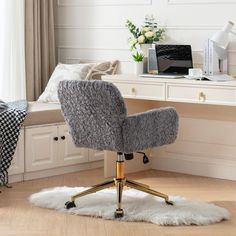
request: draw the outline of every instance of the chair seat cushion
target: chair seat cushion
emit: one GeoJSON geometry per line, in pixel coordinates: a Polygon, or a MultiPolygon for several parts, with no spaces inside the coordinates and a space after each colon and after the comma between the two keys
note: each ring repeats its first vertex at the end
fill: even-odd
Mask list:
{"type": "Polygon", "coordinates": [[[37,125],[55,123],[64,122],[64,118],[61,112],[61,107],[59,103],[51,103],[33,102],[29,102],[28,105],[28,113],[25,120],[23,124],[24,126],[28,126],[37,125]]]}

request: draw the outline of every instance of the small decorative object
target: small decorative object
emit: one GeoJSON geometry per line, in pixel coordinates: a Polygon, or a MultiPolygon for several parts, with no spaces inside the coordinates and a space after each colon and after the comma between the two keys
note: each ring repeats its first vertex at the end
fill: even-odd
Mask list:
{"type": "Polygon", "coordinates": [[[227,48],[230,41],[230,34],[236,35],[236,31],[233,31],[234,24],[232,21],[228,21],[224,27],[219,31],[215,33],[212,37],[207,40],[204,51],[204,62],[203,66],[204,70],[204,75],[212,76],[221,74],[223,75],[228,73],[228,58],[227,54],[228,54],[227,48]]]}
{"type": "Polygon", "coordinates": [[[147,44],[149,44],[148,47],[151,47],[151,44],[165,39],[164,38],[165,29],[161,28],[158,28],[158,26],[156,20],[153,16],[146,15],[144,23],[144,25],[139,28],[131,21],[127,19],[126,26],[132,35],[128,40],[131,47],[131,50],[140,48],[141,49],[142,45],[147,44]]]}
{"type": "Polygon", "coordinates": [[[193,69],[189,69],[189,74],[187,75],[191,78],[195,78],[200,79],[203,77],[203,73],[201,68],[191,68],[193,69]]]}
{"type": "Polygon", "coordinates": [[[144,54],[143,56],[142,52],[136,51],[136,52],[132,54],[133,59],[135,62],[135,64],[134,73],[138,75],[143,73],[144,62],[143,64],[144,54]]]}

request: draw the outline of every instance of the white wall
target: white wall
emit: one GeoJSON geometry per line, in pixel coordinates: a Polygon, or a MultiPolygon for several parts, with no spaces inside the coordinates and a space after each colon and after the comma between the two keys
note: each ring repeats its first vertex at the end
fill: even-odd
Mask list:
{"type": "MultiPolygon", "coordinates": [[[[56,33],[58,56],[58,61],[66,63],[75,63],[82,59],[89,61],[100,61],[104,60],[117,59],[121,61],[121,66],[120,71],[123,73],[132,73],[133,66],[127,41],[130,34],[125,27],[126,18],[132,20],[140,26],[146,14],[153,14],[158,18],[160,26],[165,26],[167,30],[167,38],[168,42],[173,42],[191,44],[192,46],[195,67],[202,67],[202,60],[204,41],[223,26],[229,20],[236,22],[236,0],[57,0],[56,23],[56,33]]],[[[236,74],[236,37],[232,35],[229,47],[229,70],[230,74],[236,74]]]]}

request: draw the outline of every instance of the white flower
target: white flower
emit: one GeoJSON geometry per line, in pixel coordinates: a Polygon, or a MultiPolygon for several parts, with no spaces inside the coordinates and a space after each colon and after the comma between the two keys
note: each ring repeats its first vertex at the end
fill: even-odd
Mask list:
{"type": "Polygon", "coordinates": [[[138,37],[138,43],[142,44],[145,43],[145,39],[144,35],[142,35],[138,37]]]}
{"type": "Polygon", "coordinates": [[[154,32],[150,31],[149,31],[145,33],[145,37],[149,39],[154,37],[154,32]]]}
{"type": "Polygon", "coordinates": [[[141,30],[142,34],[143,33],[150,31],[152,29],[149,27],[142,27],[141,30]]]}
{"type": "Polygon", "coordinates": [[[161,41],[165,41],[166,40],[166,36],[163,34],[162,34],[160,39],[161,41]]]}
{"type": "Polygon", "coordinates": [[[131,38],[129,42],[131,44],[129,45],[135,46],[133,45],[137,44],[138,41],[137,38],[131,38]]]}

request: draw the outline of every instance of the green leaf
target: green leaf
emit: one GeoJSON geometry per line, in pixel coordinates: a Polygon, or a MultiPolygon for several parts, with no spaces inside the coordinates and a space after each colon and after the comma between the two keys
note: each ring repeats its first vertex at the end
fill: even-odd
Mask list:
{"type": "Polygon", "coordinates": [[[135,62],[136,61],[138,62],[143,61],[144,57],[144,55],[140,52],[136,51],[133,55],[132,53],[132,56],[135,62]]]}

